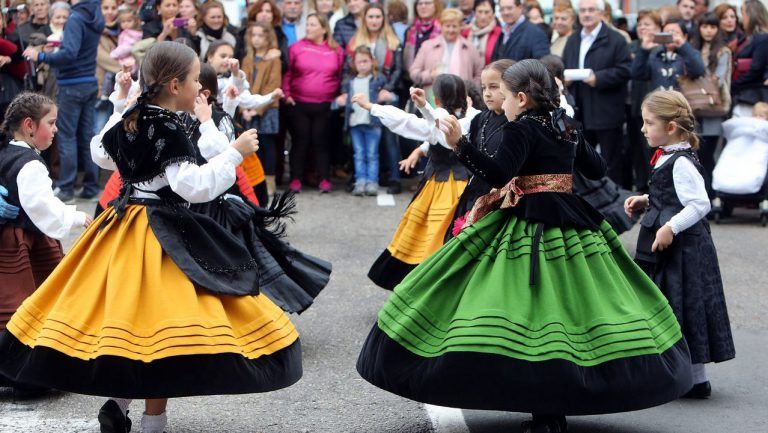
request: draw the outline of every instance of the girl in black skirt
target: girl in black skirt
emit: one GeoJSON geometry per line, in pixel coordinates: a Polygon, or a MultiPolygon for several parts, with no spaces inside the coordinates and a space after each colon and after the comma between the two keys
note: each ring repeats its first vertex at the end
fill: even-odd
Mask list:
{"type": "Polygon", "coordinates": [[[652,170],[649,194],[630,197],[625,201],[625,210],[630,217],[634,212],[647,211],[642,220],[635,260],[652,278],[668,299],[677,317],[689,346],[693,365],[693,387],[686,397],[693,398],[707,398],[711,393],[711,387],[706,375],[704,364],[710,362],[721,362],[734,358],[735,353],[717,256],[706,218],[710,205],[702,173],[702,167],[696,155],[699,141],[694,131],[694,118],[690,106],[681,93],[674,91],[657,91],[648,95],[642,105],[643,132],[650,146],[658,149],[651,160],[652,170]]]}

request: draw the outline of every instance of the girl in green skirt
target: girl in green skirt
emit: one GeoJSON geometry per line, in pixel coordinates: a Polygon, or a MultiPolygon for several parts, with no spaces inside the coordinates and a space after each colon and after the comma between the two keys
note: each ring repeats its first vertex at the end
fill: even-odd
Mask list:
{"type": "Polygon", "coordinates": [[[534,413],[533,420],[525,423],[525,432],[567,432],[565,416],[619,412],[642,409],[675,400],[691,388],[690,354],[676,319],[664,295],[633,261],[601,214],[572,192],[572,174],[575,168],[589,178],[601,179],[607,165],[579,133],[567,125],[554,80],[540,61],[526,60],[509,67],[502,75],[505,99],[503,109],[510,122],[504,127],[502,145],[493,157],[470,145],[454,118],[442,121],[441,128],[462,162],[495,189],[478,199],[468,216],[462,232],[407,275],[380,312],[359,357],[357,369],[364,378],[376,386],[417,401],[444,406],[534,413]]]}

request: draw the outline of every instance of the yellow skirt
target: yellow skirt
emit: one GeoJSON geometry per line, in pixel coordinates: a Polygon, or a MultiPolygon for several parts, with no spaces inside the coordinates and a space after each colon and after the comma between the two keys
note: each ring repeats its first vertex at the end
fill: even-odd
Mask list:
{"type": "MultiPolygon", "coordinates": [[[[123,219],[118,220],[112,207],[102,213],[84,233],[50,276],[21,306],[7,325],[12,337],[0,340],[0,353],[10,352],[14,355],[0,361],[0,372],[23,381],[81,393],[149,398],[153,397],[248,392],[276,389],[294,383],[301,375],[300,348],[297,331],[282,310],[265,296],[217,296],[193,284],[162,249],[150,226],[144,206],[127,206],[123,219]],[[199,374],[217,364],[232,373],[233,384],[205,383],[197,386],[184,383],[199,380],[186,374],[199,374]],[[112,369],[116,375],[135,375],[134,381],[150,380],[167,381],[165,389],[148,388],[126,382],[125,389],[110,386],[110,379],[98,375],[112,369]],[[86,382],[107,382],[78,384],[59,377],[68,374],[83,376],[86,382]],[[65,363],[72,372],[65,370],[52,377],[50,371],[65,363]],[[183,375],[183,378],[166,378],[167,375],[183,375]],[[103,365],[102,372],[93,365],[103,365]],[[145,366],[157,367],[146,371],[145,366]]],[[[219,371],[217,380],[225,382],[229,376],[219,371]]]]}
{"type": "Polygon", "coordinates": [[[453,222],[453,217],[459,198],[467,184],[467,180],[454,180],[452,172],[447,182],[436,182],[433,177],[427,180],[416,197],[406,210],[391,242],[387,248],[392,257],[405,263],[415,265],[422,262],[443,245],[444,235],[453,222]]]}
{"type": "Polygon", "coordinates": [[[257,185],[265,181],[265,173],[261,162],[258,156],[254,153],[250,155],[245,157],[244,157],[241,166],[245,171],[251,186],[257,185]]]}

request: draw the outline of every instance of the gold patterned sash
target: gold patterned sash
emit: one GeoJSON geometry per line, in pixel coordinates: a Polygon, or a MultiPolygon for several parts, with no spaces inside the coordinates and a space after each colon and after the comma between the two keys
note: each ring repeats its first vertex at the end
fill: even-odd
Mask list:
{"type": "Polygon", "coordinates": [[[521,176],[515,177],[506,185],[499,189],[494,188],[487,194],[479,198],[467,215],[462,228],[466,228],[479,220],[494,210],[514,207],[524,195],[546,192],[572,193],[572,174],[546,174],[542,175],[521,176]]]}

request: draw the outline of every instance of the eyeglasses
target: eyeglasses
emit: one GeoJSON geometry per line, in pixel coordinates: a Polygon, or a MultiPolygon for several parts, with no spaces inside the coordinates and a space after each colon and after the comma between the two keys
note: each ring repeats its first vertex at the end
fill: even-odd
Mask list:
{"type": "Polygon", "coordinates": [[[594,7],[588,7],[586,8],[579,8],[579,13],[593,13],[598,11],[598,9],[594,7]]]}

